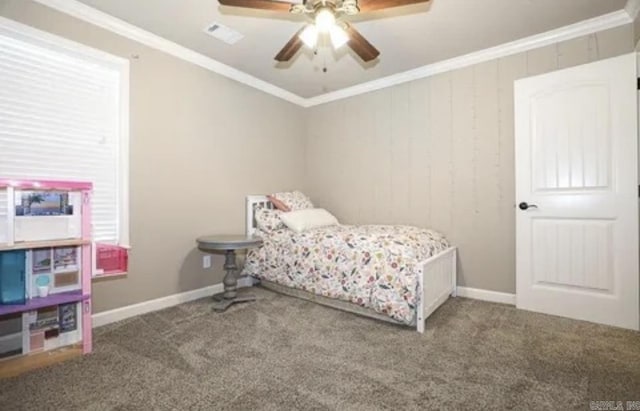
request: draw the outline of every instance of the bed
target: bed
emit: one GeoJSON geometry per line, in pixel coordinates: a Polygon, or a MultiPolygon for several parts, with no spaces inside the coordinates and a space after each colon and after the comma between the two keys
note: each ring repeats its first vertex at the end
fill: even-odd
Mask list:
{"type": "Polygon", "coordinates": [[[418,332],[424,333],[426,318],[456,292],[456,249],[440,234],[434,231],[408,226],[365,225],[359,226],[341,225],[317,228],[300,233],[284,228],[268,233],[258,230],[255,217],[256,211],[262,208],[272,209],[273,205],[267,196],[248,196],[246,202],[246,234],[261,236],[264,241],[263,247],[249,251],[246,258],[243,274],[256,278],[265,288],[288,295],[312,301],[335,308],[377,319],[407,326],[415,326],[418,332]]]}

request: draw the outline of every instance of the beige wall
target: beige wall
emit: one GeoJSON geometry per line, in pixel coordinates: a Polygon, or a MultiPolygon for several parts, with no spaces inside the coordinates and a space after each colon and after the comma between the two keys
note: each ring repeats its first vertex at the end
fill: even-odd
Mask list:
{"type": "Polygon", "coordinates": [[[447,234],[460,248],[460,285],[509,292],[514,292],[514,213],[512,84],[514,79],[621,54],[633,49],[634,33],[631,25],[448,73],[305,110],[155,50],[26,0],[1,0],[0,15],[126,58],[136,53],[140,59],[131,60],[131,269],[127,278],[101,281],[94,283],[94,310],[98,312],[221,282],[221,258],[214,259],[214,270],[201,269],[201,255],[194,247],[194,239],[201,234],[220,232],[243,232],[244,196],[249,193],[262,193],[304,187],[317,203],[332,210],[344,223],[404,223],[436,228],[447,234]]]}
{"type": "Polygon", "coordinates": [[[344,223],[403,223],[434,228],[443,232],[459,247],[459,285],[511,293],[515,291],[513,80],[616,55],[634,50],[633,26],[628,25],[599,33],[366,94],[312,108],[309,112],[306,154],[307,165],[305,189],[315,202],[332,211],[344,223]]]}
{"type": "Polygon", "coordinates": [[[139,60],[131,60],[131,143],[130,147],[131,221],[131,244],[130,274],[124,279],[94,282],[94,311],[98,312],[221,282],[223,259],[214,258],[214,270],[201,269],[201,256],[194,246],[196,237],[207,233],[244,232],[244,198],[247,194],[297,188],[302,185],[304,141],[304,113],[303,109],[185,62],[26,0],[1,0],[0,15],[126,58],[133,54],[140,55],[139,60]]]}

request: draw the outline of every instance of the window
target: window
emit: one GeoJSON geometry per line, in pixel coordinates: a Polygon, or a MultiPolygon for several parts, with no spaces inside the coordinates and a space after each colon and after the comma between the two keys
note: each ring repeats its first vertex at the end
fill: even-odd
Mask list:
{"type": "Polygon", "coordinates": [[[92,220],[94,241],[112,245],[129,246],[128,209],[128,61],[0,17],[0,177],[33,179],[91,181],[94,185],[92,204],[92,220]]]}

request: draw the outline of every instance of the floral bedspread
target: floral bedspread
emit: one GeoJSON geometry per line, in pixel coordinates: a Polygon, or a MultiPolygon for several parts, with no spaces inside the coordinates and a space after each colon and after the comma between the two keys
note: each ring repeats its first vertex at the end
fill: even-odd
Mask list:
{"type": "Polygon", "coordinates": [[[320,228],[298,233],[285,228],[266,233],[260,233],[264,240],[263,246],[248,252],[243,273],[283,285],[331,298],[345,300],[365,307],[410,325],[414,320],[415,308],[419,302],[417,275],[421,273],[421,267],[419,263],[449,247],[448,241],[439,233],[431,230],[408,226],[365,225],[361,226],[340,225],[320,228]]]}

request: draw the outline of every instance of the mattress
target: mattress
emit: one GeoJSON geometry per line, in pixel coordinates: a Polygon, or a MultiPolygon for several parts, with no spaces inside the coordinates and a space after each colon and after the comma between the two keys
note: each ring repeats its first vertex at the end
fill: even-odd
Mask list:
{"type": "Polygon", "coordinates": [[[448,248],[449,244],[442,234],[432,230],[400,225],[364,225],[358,226],[341,225],[313,229],[300,233],[285,228],[268,233],[260,232],[264,242],[262,247],[248,251],[243,274],[326,297],[346,301],[372,310],[408,325],[414,323],[415,309],[419,302],[418,276],[422,274],[422,262],[448,248]]]}

